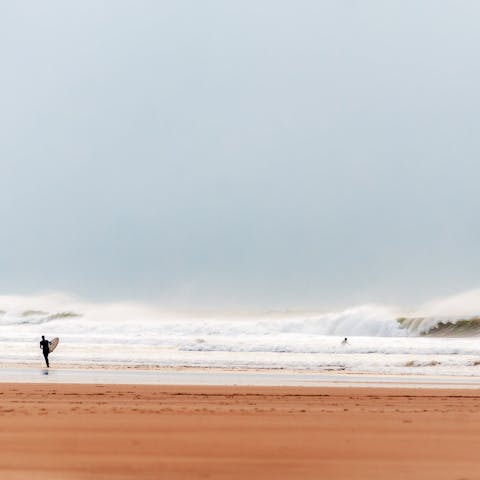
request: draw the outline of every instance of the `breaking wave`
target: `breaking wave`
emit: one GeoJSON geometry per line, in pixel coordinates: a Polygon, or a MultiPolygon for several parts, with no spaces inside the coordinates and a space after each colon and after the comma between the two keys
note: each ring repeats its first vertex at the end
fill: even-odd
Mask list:
{"type": "Polygon", "coordinates": [[[0,325],[35,325],[44,324],[56,320],[77,318],[83,315],[73,312],[59,312],[51,313],[35,310],[27,310],[19,313],[13,312],[13,313],[1,310],[0,313],[0,325]]]}
{"type": "Polygon", "coordinates": [[[480,317],[476,316],[469,318],[431,318],[419,317],[405,318],[407,317],[398,318],[397,321],[401,328],[414,335],[430,336],[459,337],[477,336],[480,335],[480,317]]]}
{"type": "Polygon", "coordinates": [[[300,335],[391,337],[412,336],[426,336],[463,337],[480,335],[480,316],[473,316],[468,318],[416,316],[399,316],[391,309],[374,305],[367,305],[341,311],[322,314],[270,313],[243,315],[181,315],[149,310],[126,307],[120,304],[112,307],[94,308],[90,306],[83,312],[68,310],[49,311],[42,309],[0,309],[0,327],[20,327],[24,328],[42,326],[59,330],[65,335],[74,334],[81,330],[87,335],[94,332],[98,335],[104,334],[118,340],[125,336],[131,341],[141,341],[143,336],[176,336],[195,337],[198,344],[206,343],[203,337],[215,336],[232,337],[244,336],[266,338],[278,335],[290,335],[294,337],[300,335]]]}

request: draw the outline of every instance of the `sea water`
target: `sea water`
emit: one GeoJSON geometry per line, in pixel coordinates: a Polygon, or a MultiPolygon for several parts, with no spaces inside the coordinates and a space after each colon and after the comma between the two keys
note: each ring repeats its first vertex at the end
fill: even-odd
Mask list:
{"type": "Polygon", "coordinates": [[[38,364],[43,361],[39,344],[41,335],[51,338],[60,337],[60,345],[51,356],[51,364],[88,367],[131,367],[138,368],[193,367],[237,369],[291,370],[385,374],[461,375],[466,376],[480,375],[480,352],[476,318],[402,318],[383,307],[367,306],[323,314],[308,313],[257,313],[245,315],[220,314],[208,315],[158,313],[151,310],[119,307],[112,309],[89,307],[84,310],[54,310],[50,311],[15,308],[0,311],[0,337],[3,347],[3,363],[38,364]],[[342,344],[343,337],[348,337],[348,344],[342,344]]]}

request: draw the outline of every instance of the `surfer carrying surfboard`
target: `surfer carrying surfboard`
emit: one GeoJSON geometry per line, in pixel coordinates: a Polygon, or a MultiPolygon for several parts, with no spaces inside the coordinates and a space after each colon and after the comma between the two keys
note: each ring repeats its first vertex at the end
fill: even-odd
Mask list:
{"type": "Polygon", "coordinates": [[[48,356],[50,352],[50,343],[42,334],[42,339],[40,342],[40,347],[43,351],[43,355],[45,359],[47,367],[48,369],[49,367],[49,363],[48,356]]]}

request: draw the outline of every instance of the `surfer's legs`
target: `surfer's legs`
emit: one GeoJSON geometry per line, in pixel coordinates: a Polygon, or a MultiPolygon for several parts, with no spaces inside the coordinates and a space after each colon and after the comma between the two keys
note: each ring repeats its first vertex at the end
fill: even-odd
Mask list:
{"type": "Polygon", "coordinates": [[[49,368],[49,366],[48,353],[44,353],[45,363],[46,361],[47,368],[49,368]]]}

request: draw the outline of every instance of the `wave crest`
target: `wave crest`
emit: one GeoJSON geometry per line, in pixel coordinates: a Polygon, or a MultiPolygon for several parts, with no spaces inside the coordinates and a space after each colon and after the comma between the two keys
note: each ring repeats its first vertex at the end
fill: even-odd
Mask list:
{"type": "Polygon", "coordinates": [[[82,315],[78,313],[69,311],[52,313],[36,310],[26,310],[19,313],[1,312],[0,315],[0,325],[37,325],[47,323],[56,320],[80,318],[82,315]]]}
{"type": "Polygon", "coordinates": [[[475,336],[480,335],[480,316],[475,316],[470,318],[439,318],[417,317],[402,317],[397,319],[397,323],[411,335],[430,336],[475,336]]]}

